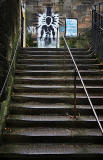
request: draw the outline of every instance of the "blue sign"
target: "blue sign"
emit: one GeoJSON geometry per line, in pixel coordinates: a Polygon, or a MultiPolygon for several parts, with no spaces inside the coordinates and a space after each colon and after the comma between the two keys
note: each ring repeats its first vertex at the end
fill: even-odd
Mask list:
{"type": "Polygon", "coordinates": [[[67,19],[66,20],[66,29],[65,36],[70,37],[77,37],[78,35],[78,20],[77,19],[69,18],[67,19]]]}
{"type": "Polygon", "coordinates": [[[65,32],[65,26],[60,26],[60,32],[65,32]]]}

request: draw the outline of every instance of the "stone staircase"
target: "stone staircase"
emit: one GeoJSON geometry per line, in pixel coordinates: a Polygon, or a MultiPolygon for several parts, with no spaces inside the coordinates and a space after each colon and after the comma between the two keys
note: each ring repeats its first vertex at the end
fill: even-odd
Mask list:
{"type": "MultiPolygon", "coordinates": [[[[3,131],[2,139],[2,143],[0,147],[0,158],[4,159],[17,160],[22,160],[26,159],[30,160],[34,159],[51,160],[92,160],[102,160],[103,156],[103,137],[98,126],[81,84],[80,80],[77,75],[77,116],[75,119],[73,116],[74,92],[74,67],[71,59],[68,53],[66,51],[66,55],[65,66],[64,63],[64,54],[63,49],[46,49],[24,48],[17,58],[17,62],[15,76],[15,81],[10,105],[9,109],[9,113],[6,120],[6,127],[3,131]]],[[[103,66],[98,63],[97,59],[93,56],[91,56],[91,52],[83,49],[72,49],[72,52],[84,81],[85,84],[94,106],[102,125],[103,125],[103,66]]]]}

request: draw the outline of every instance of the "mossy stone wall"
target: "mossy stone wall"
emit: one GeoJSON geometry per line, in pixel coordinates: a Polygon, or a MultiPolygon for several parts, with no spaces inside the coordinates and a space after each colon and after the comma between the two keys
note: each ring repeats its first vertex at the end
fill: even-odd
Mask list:
{"type": "MultiPolygon", "coordinates": [[[[20,11],[20,0],[5,0],[0,3],[0,90],[1,90],[3,85],[12,59],[16,45],[19,33],[20,11]]],[[[5,124],[5,118],[7,115],[8,109],[8,105],[10,101],[12,88],[13,84],[14,77],[15,63],[14,64],[13,69],[11,73],[10,74],[5,90],[2,96],[1,98],[0,96],[0,135],[1,133],[3,128],[5,124]]]]}

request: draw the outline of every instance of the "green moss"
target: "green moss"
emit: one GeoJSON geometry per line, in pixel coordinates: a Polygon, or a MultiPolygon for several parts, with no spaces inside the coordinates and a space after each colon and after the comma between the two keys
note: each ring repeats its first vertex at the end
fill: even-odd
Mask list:
{"type": "Polygon", "coordinates": [[[11,87],[13,83],[13,79],[12,77],[11,86],[8,87],[8,92],[7,99],[1,103],[0,117],[0,140],[2,137],[1,138],[2,133],[2,129],[5,128],[5,119],[8,114],[8,110],[9,106],[8,108],[10,102],[11,96],[12,87],[11,87]]]}
{"type": "MultiPolygon", "coordinates": [[[[19,34],[19,21],[20,23],[19,17],[20,11],[19,2],[21,1],[17,0],[12,0],[9,2],[10,1],[5,1],[0,8],[0,19],[2,22],[0,26],[0,34],[2,38],[0,40],[0,87],[2,87],[4,83],[5,79],[7,75],[8,70],[12,60],[17,43],[18,38],[19,34]]],[[[0,135],[2,132],[2,128],[4,128],[5,124],[5,119],[8,113],[8,107],[10,102],[12,89],[14,81],[14,75],[15,71],[16,59],[15,61],[10,74],[5,89],[1,98],[0,99],[0,135]]]]}
{"type": "MultiPolygon", "coordinates": [[[[89,35],[90,34],[88,31],[87,33],[83,33],[83,34],[75,38],[66,38],[66,40],[70,48],[86,48],[86,49],[90,47],[91,38],[90,40],[89,35]]],[[[60,40],[60,47],[63,48],[64,46],[64,41],[62,37],[60,40]]]]}
{"type": "Polygon", "coordinates": [[[31,34],[29,32],[26,37],[26,46],[29,47],[37,47],[37,42],[34,41],[31,34]]]}

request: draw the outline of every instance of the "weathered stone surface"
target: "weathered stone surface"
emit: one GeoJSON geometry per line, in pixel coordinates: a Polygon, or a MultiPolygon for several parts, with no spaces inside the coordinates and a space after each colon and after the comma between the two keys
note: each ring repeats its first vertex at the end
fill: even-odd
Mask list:
{"type": "MultiPolygon", "coordinates": [[[[28,0],[26,1],[28,6],[26,7],[30,10],[29,11],[31,10],[32,14],[33,17],[31,19],[33,19],[35,13],[43,13],[45,11],[45,7],[47,6],[51,6],[54,10],[56,12],[58,12],[61,17],[60,17],[63,22],[64,22],[65,17],[69,17],[78,18],[79,25],[79,29],[80,31],[87,28],[91,27],[91,22],[92,14],[91,9],[92,11],[92,5],[96,2],[97,2],[96,0],[38,0],[34,1],[36,0],[32,0],[30,1],[28,0]],[[33,8],[30,6],[33,5],[33,8]]],[[[35,24],[32,20],[32,24],[35,25],[35,24]]],[[[98,0],[98,1],[99,2],[103,1],[102,0],[98,0]]]]}

